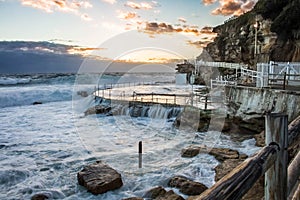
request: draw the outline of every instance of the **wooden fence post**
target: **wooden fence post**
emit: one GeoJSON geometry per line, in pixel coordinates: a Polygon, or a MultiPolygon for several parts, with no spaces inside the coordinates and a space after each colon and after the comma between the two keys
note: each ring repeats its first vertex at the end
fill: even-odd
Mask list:
{"type": "Polygon", "coordinates": [[[273,166],[271,166],[269,170],[265,173],[265,200],[283,200],[287,199],[287,171],[288,161],[287,157],[288,137],[288,124],[287,115],[278,113],[272,113],[266,115],[266,145],[269,145],[271,143],[275,143],[279,145],[280,150],[278,154],[277,158],[273,166]]]}

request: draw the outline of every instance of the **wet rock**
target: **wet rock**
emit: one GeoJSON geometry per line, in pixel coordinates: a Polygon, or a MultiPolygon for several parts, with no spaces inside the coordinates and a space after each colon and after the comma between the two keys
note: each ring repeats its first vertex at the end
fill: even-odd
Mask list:
{"type": "Polygon", "coordinates": [[[185,200],[180,195],[176,194],[173,190],[167,191],[162,187],[160,186],[153,188],[147,192],[146,193],[144,196],[144,198],[147,198],[157,200],[185,200]]]}
{"type": "Polygon", "coordinates": [[[89,96],[87,91],[79,91],[78,90],[77,95],[84,97],[88,97],[89,96]]]}
{"type": "Polygon", "coordinates": [[[188,158],[194,157],[200,153],[200,147],[198,146],[192,146],[182,149],[181,153],[181,157],[190,157],[188,158]]]}
{"type": "Polygon", "coordinates": [[[39,105],[43,103],[39,101],[38,101],[36,101],[31,104],[33,105],[39,105]]]}
{"type": "Polygon", "coordinates": [[[209,153],[209,154],[214,156],[218,161],[223,161],[227,159],[238,159],[239,157],[239,152],[237,150],[233,150],[228,148],[212,148],[210,152],[209,153]]]}
{"type": "Polygon", "coordinates": [[[166,192],[166,191],[163,187],[159,186],[154,188],[153,188],[146,192],[144,196],[143,197],[145,198],[149,198],[154,199],[160,196],[163,196],[166,192]]]}
{"type": "Polygon", "coordinates": [[[181,153],[181,156],[184,157],[193,157],[199,154],[200,153],[207,153],[214,156],[217,160],[222,161],[226,160],[227,159],[238,159],[240,156],[238,151],[227,148],[209,148],[205,146],[200,146],[192,145],[188,147],[183,149],[181,153]]]}
{"type": "Polygon", "coordinates": [[[48,195],[44,194],[36,194],[32,196],[31,199],[32,200],[44,200],[49,199],[48,195]]]}
{"type": "Polygon", "coordinates": [[[106,164],[100,161],[96,161],[96,162],[92,164],[87,166],[77,174],[78,183],[86,188],[90,192],[95,195],[104,193],[108,191],[114,190],[120,188],[123,184],[121,177],[121,175],[115,170],[106,164]]]}
{"type": "Polygon", "coordinates": [[[84,112],[85,116],[95,114],[106,114],[110,112],[111,108],[110,106],[97,105],[94,107],[89,108],[84,112]]]}
{"type": "Polygon", "coordinates": [[[175,176],[170,180],[168,184],[170,187],[174,187],[180,189],[178,190],[184,194],[189,195],[198,195],[205,191],[207,189],[208,189],[205,185],[201,184],[202,183],[192,181],[184,177],[180,176],[175,176]]]}

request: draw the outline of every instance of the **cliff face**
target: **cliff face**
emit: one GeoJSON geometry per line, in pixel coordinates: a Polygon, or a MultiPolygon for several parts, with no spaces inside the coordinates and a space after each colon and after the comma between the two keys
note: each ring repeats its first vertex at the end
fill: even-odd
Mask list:
{"type": "Polygon", "coordinates": [[[253,10],[238,17],[227,21],[223,24],[214,28],[214,32],[218,33],[218,35],[213,42],[209,44],[205,49],[210,55],[214,61],[234,62],[239,63],[244,63],[252,65],[256,62],[281,61],[300,62],[300,0],[260,0],[256,5],[253,10]],[[257,46],[255,55],[255,43],[257,46]]]}

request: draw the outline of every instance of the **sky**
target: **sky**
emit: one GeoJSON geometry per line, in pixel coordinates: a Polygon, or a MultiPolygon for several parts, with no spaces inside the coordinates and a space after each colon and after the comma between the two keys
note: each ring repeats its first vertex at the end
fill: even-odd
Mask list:
{"type": "Polygon", "coordinates": [[[199,55],[208,42],[212,41],[216,34],[212,32],[212,27],[219,25],[232,16],[239,15],[250,10],[255,4],[257,0],[140,0],[20,0],[0,0],[0,41],[47,41],[79,47],[68,50],[69,54],[92,54],[97,56],[102,59],[110,59],[128,61],[141,61],[152,62],[178,58],[193,58],[199,55]]]}

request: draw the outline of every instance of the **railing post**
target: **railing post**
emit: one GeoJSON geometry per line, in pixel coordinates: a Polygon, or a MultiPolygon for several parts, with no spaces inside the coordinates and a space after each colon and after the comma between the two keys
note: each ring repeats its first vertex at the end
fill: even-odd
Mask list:
{"type": "Polygon", "coordinates": [[[208,98],[207,94],[205,97],[205,108],[203,109],[207,110],[208,98]]]}
{"type": "Polygon", "coordinates": [[[283,85],[283,90],[287,89],[286,88],[286,75],[287,77],[286,72],[284,72],[283,85]]]}
{"type": "Polygon", "coordinates": [[[265,200],[283,200],[287,199],[287,170],[288,162],[287,157],[288,137],[288,120],[287,115],[279,113],[272,113],[266,115],[266,145],[269,145],[271,143],[275,143],[279,145],[280,150],[278,154],[277,158],[275,162],[265,174],[265,200]]]}

